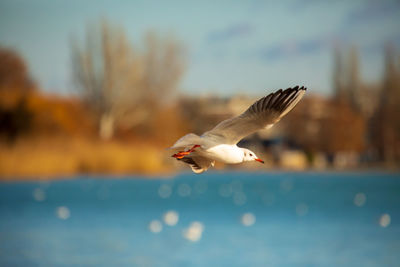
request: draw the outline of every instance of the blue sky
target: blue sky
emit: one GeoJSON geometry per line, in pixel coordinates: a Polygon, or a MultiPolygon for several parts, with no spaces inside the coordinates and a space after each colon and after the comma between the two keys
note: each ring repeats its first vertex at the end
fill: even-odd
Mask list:
{"type": "Polygon", "coordinates": [[[73,93],[70,58],[70,42],[72,37],[82,38],[87,24],[98,22],[103,16],[114,24],[122,26],[132,42],[139,45],[147,30],[154,30],[161,34],[173,34],[187,49],[187,69],[180,87],[183,93],[201,95],[212,93],[226,96],[238,93],[261,95],[268,91],[297,84],[305,85],[315,92],[329,94],[331,90],[332,80],[333,48],[336,43],[348,48],[354,44],[360,49],[361,73],[364,80],[373,82],[380,79],[383,69],[383,48],[386,42],[392,42],[399,50],[400,46],[400,1],[381,0],[357,1],[334,0],[330,1],[304,0],[272,1],[122,1],[88,0],[84,1],[44,0],[0,0],[0,45],[15,48],[26,59],[33,77],[46,92],[73,93]]]}

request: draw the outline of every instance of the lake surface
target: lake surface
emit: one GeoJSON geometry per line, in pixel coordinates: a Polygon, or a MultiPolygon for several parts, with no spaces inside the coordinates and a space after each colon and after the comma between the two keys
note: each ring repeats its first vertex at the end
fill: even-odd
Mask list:
{"type": "Polygon", "coordinates": [[[264,173],[210,172],[203,175],[183,174],[171,179],[145,179],[138,177],[128,177],[107,179],[103,177],[74,177],[74,179],[45,182],[0,182],[0,266],[399,266],[400,258],[400,175],[377,173],[264,173]]]}

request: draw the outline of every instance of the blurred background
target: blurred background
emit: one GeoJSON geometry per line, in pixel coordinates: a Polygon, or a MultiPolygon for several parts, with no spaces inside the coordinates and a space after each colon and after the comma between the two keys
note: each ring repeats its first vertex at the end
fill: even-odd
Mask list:
{"type": "Polygon", "coordinates": [[[328,266],[332,263],[351,266],[355,262],[363,262],[365,266],[393,266],[400,260],[395,251],[400,248],[399,200],[400,132],[400,2],[396,0],[324,1],[310,0],[262,1],[102,1],[0,0],[0,159],[1,263],[5,266],[109,265],[160,266],[249,265],[254,266],[277,265],[328,266]],[[223,120],[239,114],[256,100],[278,89],[305,85],[309,89],[304,99],[281,121],[271,129],[247,137],[238,145],[253,150],[266,164],[253,163],[229,166],[219,164],[207,174],[195,177],[184,164],[173,160],[165,149],[186,133],[202,134],[223,120]]]}

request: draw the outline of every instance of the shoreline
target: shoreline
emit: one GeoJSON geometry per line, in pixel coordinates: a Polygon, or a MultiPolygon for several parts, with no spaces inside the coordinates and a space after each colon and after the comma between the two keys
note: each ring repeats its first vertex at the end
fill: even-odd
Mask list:
{"type": "MultiPolygon", "coordinates": [[[[167,172],[153,173],[91,173],[69,174],[57,174],[45,176],[41,175],[13,176],[0,176],[0,183],[27,182],[45,182],[81,179],[108,180],[135,179],[154,180],[171,180],[183,175],[191,174],[195,178],[201,178],[202,174],[195,174],[188,170],[183,169],[179,170],[175,170],[167,172]]],[[[400,179],[400,169],[394,170],[372,168],[364,168],[340,170],[334,169],[327,169],[323,170],[319,169],[293,170],[289,169],[277,168],[267,170],[265,169],[256,169],[252,170],[244,168],[237,168],[235,169],[227,168],[225,169],[209,170],[206,174],[229,174],[233,173],[244,174],[242,173],[251,174],[287,174],[306,173],[314,175],[319,174],[366,174],[370,175],[377,174],[399,174],[398,178],[400,179]]]]}

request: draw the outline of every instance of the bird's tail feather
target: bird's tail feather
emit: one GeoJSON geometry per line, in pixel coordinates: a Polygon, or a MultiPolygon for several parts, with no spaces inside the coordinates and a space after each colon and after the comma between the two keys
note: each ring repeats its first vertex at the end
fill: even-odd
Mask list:
{"type": "Polygon", "coordinates": [[[208,170],[208,168],[214,166],[215,161],[204,157],[198,156],[192,156],[188,157],[185,157],[181,159],[178,159],[189,165],[194,173],[200,174],[201,173],[208,170]]]}
{"type": "Polygon", "coordinates": [[[201,137],[195,134],[191,133],[188,134],[180,138],[172,147],[171,147],[167,149],[171,149],[171,150],[184,148],[191,147],[195,145],[202,145],[203,143],[203,141],[201,137]]]}

